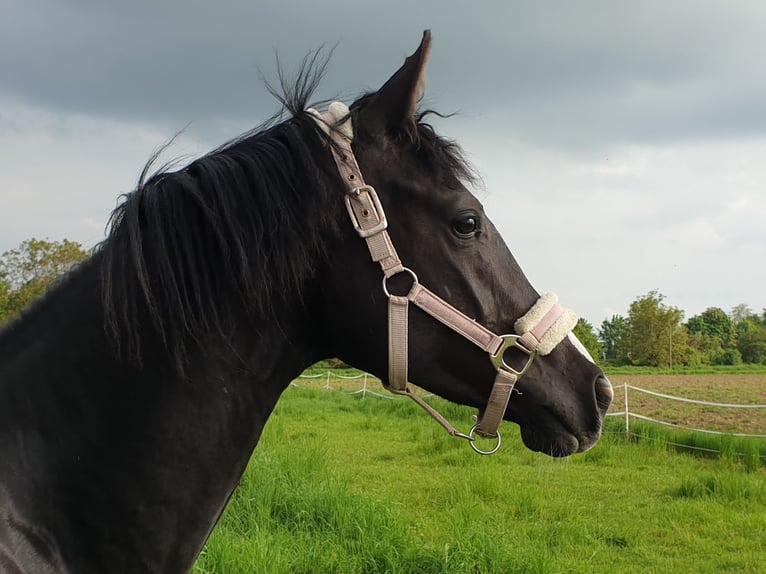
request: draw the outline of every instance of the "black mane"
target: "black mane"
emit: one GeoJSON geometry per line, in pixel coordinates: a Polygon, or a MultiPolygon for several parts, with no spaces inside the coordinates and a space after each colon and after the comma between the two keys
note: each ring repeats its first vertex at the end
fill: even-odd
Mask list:
{"type": "Polygon", "coordinates": [[[316,125],[308,115],[302,113],[281,124],[237,140],[175,172],[160,172],[141,182],[111,214],[109,238],[102,244],[102,285],[107,327],[122,354],[140,360],[139,322],[148,315],[162,339],[178,360],[184,356],[186,339],[197,340],[202,333],[226,333],[234,318],[243,311],[255,321],[286,293],[300,293],[303,282],[309,275],[336,223],[330,193],[332,186],[316,125]]]}
{"type": "MultiPolygon", "coordinates": [[[[177,171],[162,169],[147,178],[158,153],[146,164],[137,186],[111,214],[109,236],[102,245],[102,295],[107,329],[121,357],[141,363],[141,321],[149,320],[181,369],[189,340],[201,344],[200,335],[214,333],[225,338],[235,320],[244,315],[255,324],[269,314],[275,300],[287,293],[300,293],[316,262],[324,256],[327,240],[337,233],[337,213],[342,205],[338,176],[325,148],[327,140],[305,109],[324,72],[326,62],[315,52],[305,58],[296,82],[289,84],[280,72],[281,92],[268,88],[283,105],[283,111],[258,129],[239,137],[177,171]],[[292,118],[272,126],[286,111],[292,118]]],[[[432,111],[419,114],[409,135],[416,152],[427,156],[428,164],[459,179],[473,180],[473,174],[458,145],[439,136],[421,119],[432,111]]]]}

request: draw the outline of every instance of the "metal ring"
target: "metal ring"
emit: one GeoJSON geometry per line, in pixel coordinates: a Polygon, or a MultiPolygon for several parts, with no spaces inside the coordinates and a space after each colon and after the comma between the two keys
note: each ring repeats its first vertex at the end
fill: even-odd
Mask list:
{"type": "Polygon", "coordinates": [[[498,430],[496,433],[497,443],[492,449],[486,451],[482,450],[475,445],[475,440],[474,433],[479,425],[475,424],[469,432],[468,437],[469,443],[472,449],[477,453],[483,455],[490,455],[498,451],[502,443],[501,435],[498,430]]]}
{"type": "Polygon", "coordinates": [[[392,297],[387,288],[387,280],[401,273],[405,273],[409,274],[413,281],[410,291],[419,283],[417,275],[410,269],[406,267],[404,267],[399,271],[390,276],[384,276],[382,282],[382,287],[385,294],[387,298],[392,297]]]}

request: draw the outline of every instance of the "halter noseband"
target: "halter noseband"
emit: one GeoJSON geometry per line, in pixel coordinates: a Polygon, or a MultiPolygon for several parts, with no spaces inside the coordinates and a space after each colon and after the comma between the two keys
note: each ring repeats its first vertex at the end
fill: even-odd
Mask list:
{"type": "Polygon", "coordinates": [[[320,114],[314,109],[307,110],[332,140],[330,148],[346,190],[345,203],[352,223],[359,236],[366,241],[373,261],[379,263],[383,272],[383,290],[388,299],[388,382],[383,384],[391,392],[409,397],[425,410],[453,436],[467,439],[474,450],[481,454],[492,454],[500,447],[501,439],[498,428],[502,420],[515,384],[527,371],[537,355],[546,355],[569,334],[578,319],[573,312],[558,305],[556,294],[550,293],[543,295],[526,314],[516,321],[514,328],[517,334],[497,335],[461,312],[419,283],[417,275],[401,263],[387,231],[388,222],[375,189],[365,183],[351,147],[353,132],[348,106],[340,102],[333,102],[325,114],[320,114]],[[432,407],[412,392],[408,384],[408,310],[410,302],[487,352],[496,372],[495,381],[486,406],[467,435],[460,432],[432,407]],[[390,294],[387,280],[398,274],[408,274],[413,282],[409,292],[403,296],[390,294]],[[517,369],[507,364],[503,355],[512,347],[526,355],[523,366],[517,369]],[[475,445],[475,435],[487,438],[497,438],[494,448],[484,451],[475,445]]]}

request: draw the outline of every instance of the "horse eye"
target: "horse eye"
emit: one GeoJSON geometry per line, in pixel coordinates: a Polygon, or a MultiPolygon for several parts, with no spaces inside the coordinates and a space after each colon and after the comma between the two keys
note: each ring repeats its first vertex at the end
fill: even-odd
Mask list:
{"type": "Polygon", "coordinates": [[[478,219],[472,215],[468,215],[454,221],[453,224],[453,229],[456,235],[461,238],[469,238],[474,236],[479,230],[478,219]]]}

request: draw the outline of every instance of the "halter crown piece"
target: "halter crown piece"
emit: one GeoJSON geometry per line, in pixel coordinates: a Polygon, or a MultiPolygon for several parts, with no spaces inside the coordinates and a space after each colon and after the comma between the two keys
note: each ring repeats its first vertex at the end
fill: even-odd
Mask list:
{"type": "Polygon", "coordinates": [[[578,320],[575,313],[558,305],[556,294],[546,293],[514,324],[515,334],[497,335],[458,310],[419,283],[417,276],[412,270],[404,266],[398,256],[387,231],[388,224],[383,208],[373,187],[365,183],[351,147],[354,133],[348,105],[334,101],[323,115],[312,108],[306,110],[333,142],[330,148],[346,190],[345,201],[350,219],[359,236],[366,241],[373,261],[379,263],[383,272],[383,290],[389,300],[388,349],[389,359],[388,380],[384,385],[393,393],[408,396],[422,407],[453,436],[467,439],[474,450],[481,454],[492,454],[500,447],[501,439],[498,428],[503,418],[516,381],[526,373],[536,356],[549,354],[571,331],[578,320]],[[460,432],[440,414],[413,392],[408,385],[408,311],[410,302],[487,352],[496,370],[495,381],[486,406],[479,414],[476,422],[467,435],[460,432]],[[388,278],[401,273],[408,274],[412,282],[409,292],[402,296],[391,294],[387,288],[388,278]],[[509,365],[504,358],[505,352],[512,348],[525,355],[523,366],[517,369],[509,365]],[[475,443],[475,435],[498,440],[491,450],[481,450],[475,443]]]}

